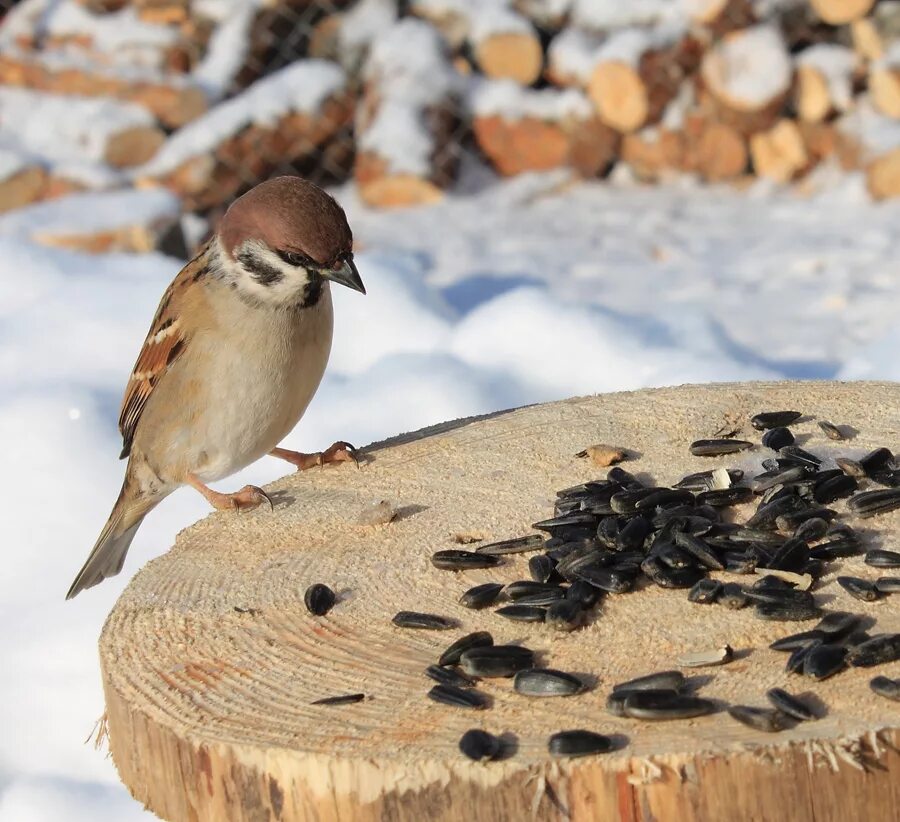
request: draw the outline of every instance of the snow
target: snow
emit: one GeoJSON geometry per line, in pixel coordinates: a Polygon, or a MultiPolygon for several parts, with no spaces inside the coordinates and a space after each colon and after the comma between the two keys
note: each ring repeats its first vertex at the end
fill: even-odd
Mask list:
{"type": "Polygon", "coordinates": [[[573,27],[566,27],[551,42],[548,48],[548,63],[552,67],[555,77],[571,78],[582,85],[587,85],[597,61],[597,52],[603,42],[604,37],[573,27]]]}
{"type": "Polygon", "coordinates": [[[0,141],[0,181],[4,181],[15,174],[32,165],[39,164],[39,161],[27,154],[0,141]]]}
{"type": "Polygon", "coordinates": [[[877,110],[866,95],[859,95],[854,108],[837,121],[839,131],[855,138],[863,148],[866,157],[873,157],[897,149],[900,144],[900,121],[882,114],[877,110]]]}
{"type": "Polygon", "coordinates": [[[315,113],[328,98],[343,88],[345,81],[344,72],[333,63],[321,60],[303,60],[295,63],[256,82],[245,91],[222,103],[174,133],[150,161],[132,172],[135,177],[160,176],[169,173],[191,158],[211,152],[224,140],[250,125],[272,126],[291,112],[315,113]]]}
{"type": "MultiPolygon", "coordinates": [[[[208,97],[214,100],[221,98],[229,90],[245,60],[249,46],[250,29],[258,11],[259,0],[249,0],[236,5],[232,12],[217,25],[210,37],[205,54],[202,59],[191,72],[191,77],[204,91],[208,97]]],[[[212,9],[213,13],[221,13],[220,9],[212,9]]]]}
{"type": "Polygon", "coordinates": [[[763,107],[788,89],[792,78],[793,66],[779,29],[771,25],[759,25],[736,32],[723,38],[704,58],[701,69],[703,78],[717,94],[729,103],[753,110],[763,107]]]}
{"type": "Polygon", "coordinates": [[[93,14],[76,0],[59,0],[49,7],[43,21],[46,34],[59,37],[80,35],[89,37],[94,48],[111,54],[119,50],[143,47],[162,49],[175,44],[178,39],[178,30],[170,26],[148,23],[141,20],[135,8],[127,6],[119,11],[103,14],[93,14]]]}
{"type": "Polygon", "coordinates": [[[388,97],[381,102],[371,123],[358,136],[357,145],[360,150],[373,153],[385,161],[387,170],[393,174],[409,174],[428,178],[431,168],[431,158],[435,148],[433,138],[425,124],[423,109],[409,104],[405,100],[388,97]]]}
{"type": "Polygon", "coordinates": [[[616,62],[625,64],[636,68],[641,57],[644,53],[671,43],[679,32],[668,25],[652,29],[630,28],[615,32],[607,39],[599,49],[596,55],[597,62],[616,62]]]}
{"type": "Polygon", "coordinates": [[[663,23],[679,23],[683,25],[685,21],[685,13],[678,0],[627,0],[574,0],[572,7],[571,18],[574,24],[590,30],[605,31],[631,26],[651,26],[663,23]]]}
{"type": "Polygon", "coordinates": [[[859,62],[859,58],[853,50],[847,47],[828,43],[820,43],[812,46],[799,53],[796,58],[797,64],[809,66],[819,71],[826,81],[831,101],[837,110],[844,111],[853,105],[853,73],[859,62]]]}
{"type": "Polygon", "coordinates": [[[530,22],[521,15],[510,9],[499,5],[484,4],[482,8],[471,20],[469,35],[471,43],[477,43],[490,37],[502,34],[517,34],[534,35],[534,30],[530,22]]]}
{"type": "Polygon", "coordinates": [[[514,81],[508,80],[482,81],[474,86],[470,100],[472,110],[476,116],[489,116],[498,115],[508,120],[513,121],[528,117],[549,121],[558,121],[568,117],[583,119],[591,117],[593,109],[585,94],[574,88],[562,90],[551,88],[536,90],[525,88],[514,81]]]}
{"type": "MultiPolygon", "coordinates": [[[[284,445],[310,452],[341,438],[359,445],[443,420],[577,394],[694,381],[770,378],[899,378],[895,305],[900,301],[900,265],[895,242],[900,202],[871,203],[857,177],[842,178],[811,199],[759,185],[744,192],[687,183],[647,188],[605,182],[573,184],[565,173],[530,175],[468,189],[477,169],[468,168],[462,191],[429,208],[374,213],[361,205],[351,185],[336,192],[348,211],[368,296],[335,287],[335,344],[326,377],[308,412],[284,445]]],[[[62,597],[108,513],[122,478],[116,417],[123,386],[161,295],[182,263],[158,254],[92,256],[34,245],[27,237],[37,225],[77,230],[94,211],[131,217],[157,196],[163,211],[165,192],[144,191],[145,201],[113,201],[113,194],[81,196],[3,217],[0,224],[0,435],[11,471],[0,473],[0,493],[17,502],[4,513],[5,560],[0,581],[0,623],[0,657],[14,674],[0,680],[0,822],[132,822],[153,819],[128,797],[105,753],[83,743],[103,709],[95,645],[104,619],[133,572],[172,544],[176,532],[209,512],[200,496],[184,488],[153,512],[139,532],[122,574],[66,603],[62,597]]],[[[266,459],[218,485],[226,490],[270,481],[288,471],[282,463],[266,459]]]]}
{"type": "Polygon", "coordinates": [[[397,19],[397,5],[396,0],[361,0],[341,16],[340,39],[343,46],[349,49],[354,49],[367,46],[371,41],[391,27],[397,19]]]}

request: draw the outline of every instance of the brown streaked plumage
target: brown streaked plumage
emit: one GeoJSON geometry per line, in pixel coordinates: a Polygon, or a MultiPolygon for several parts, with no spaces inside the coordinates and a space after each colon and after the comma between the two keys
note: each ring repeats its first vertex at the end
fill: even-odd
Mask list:
{"type": "Polygon", "coordinates": [[[262,490],[250,485],[231,495],[214,491],[206,483],[229,475],[268,453],[295,464],[299,469],[353,459],[353,447],[340,441],[319,454],[303,454],[276,447],[302,416],[322,377],[331,347],[332,323],[330,280],[366,293],[353,262],[351,232],[342,209],[328,194],[300,178],[284,177],[265,182],[238,199],[227,212],[216,235],[179,273],[164,293],[127,385],[119,417],[123,446],[121,457],[129,457],[122,489],[112,512],[92,552],[67,593],[67,599],[121,571],[126,552],[144,516],[171,492],[185,483],[197,489],[217,509],[245,509],[270,500],[262,490]]]}

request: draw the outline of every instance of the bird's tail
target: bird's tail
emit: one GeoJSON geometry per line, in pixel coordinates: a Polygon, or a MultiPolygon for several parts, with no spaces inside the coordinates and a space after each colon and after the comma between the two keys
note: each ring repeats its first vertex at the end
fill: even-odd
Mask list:
{"type": "Polygon", "coordinates": [[[83,590],[91,587],[120,572],[123,566],[126,554],[139,527],[144,518],[161,499],[134,499],[126,492],[127,478],[114,507],[97,541],[86,562],[77,575],[66,596],[67,600],[74,597],[83,590]]]}

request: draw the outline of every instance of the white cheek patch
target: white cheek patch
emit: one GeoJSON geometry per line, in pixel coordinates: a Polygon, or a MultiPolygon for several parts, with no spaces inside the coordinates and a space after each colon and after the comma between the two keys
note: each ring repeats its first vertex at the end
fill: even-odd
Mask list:
{"type": "Polygon", "coordinates": [[[295,302],[304,292],[310,280],[305,269],[291,266],[264,245],[251,241],[245,241],[235,252],[236,262],[231,264],[234,276],[233,280],[243,293],[264,303],[282,304],[295,302]]]}

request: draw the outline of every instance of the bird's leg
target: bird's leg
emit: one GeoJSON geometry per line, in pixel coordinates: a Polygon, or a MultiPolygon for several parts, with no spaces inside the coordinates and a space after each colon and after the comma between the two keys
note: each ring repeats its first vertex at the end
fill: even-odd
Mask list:
{"type": "Polygon", "coordinates": [[[308,454],[277,447],[271,451],[270,455],[286,461],[296,466],[299,472],[317,466],[323,466],[330,463],[339,463],[352,460],[358,464],[356,448],[347,442],[339,441],[333,444],[323,452],[317,452],[308,454]]]}
{"type": "Polygon", "coordinates": [[[186,483],[201,493],[216,510],[234,510],[241,511],[255,508],[264,502],[269,504],[270,510],[274,508],[271,498],[260,488],[252,485],[246,485],[238,491],[230,494],[217,492],[204,484],[192,474],[188,473],[185,479],[186,483]]]}

